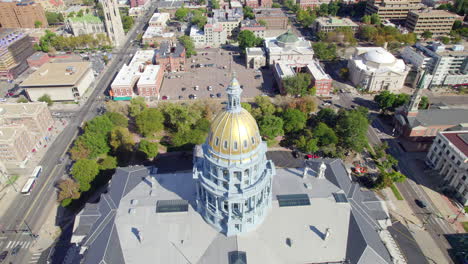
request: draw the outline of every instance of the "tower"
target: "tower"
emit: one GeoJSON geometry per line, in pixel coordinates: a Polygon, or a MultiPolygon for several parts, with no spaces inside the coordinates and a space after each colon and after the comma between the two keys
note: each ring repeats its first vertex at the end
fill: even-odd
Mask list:
{"type": "Polygon", "coordinates": [[[262,141],[256,121],[249,112],[241,107],[240,98],[242,91],[235,75],[226,90],[228,99],[226,108],[217,115],[211,125],[209,134],[206,141],[202,146],[202,156],[194,165],[193,176],[196,181],[197,189],[197,209],[206,222],[221,232],[229,236],[251,231],[262,223],[272,205],[272,179],[275,172],[275,167],[272,161],[266,159],[267,144],[262,141]]]}
{"type": "Polygon", "coordinates": [[[411,97],[411,99],[407,106],[406,104],[405,111],[407,116],[415,116],[418,114],[418,110],[422,95],[422,92],[424,85],[426,73],[425,71],[422,75],[421,79],[420,79],[415,91],[411,97]]]}
{"type": "Polygon", "coordinates": [[[103,8],[106,30],[110,40],[115,47],[120,47],[124,43],[125,39],[125,35],[122,23],[121,18],[116,0],[101,0],[103,8]]]}

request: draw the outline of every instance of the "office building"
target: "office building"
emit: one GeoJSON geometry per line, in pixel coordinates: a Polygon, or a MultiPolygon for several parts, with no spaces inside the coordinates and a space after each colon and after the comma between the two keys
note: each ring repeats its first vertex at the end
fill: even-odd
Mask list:
{"type": "Polygon", "coordinates": [[[318,62],[314,60],[310,61],[304,61],[300,62],[292,61],[286,61],[282,60],[275,63],[273,69],[274,76],[280,91],[283,95],[287,93],[284,89],[283,83],[283,79],[288,77],[292,77],[300,72],[309,74],[311,76],[311,80],[310,87],[316,86],[316,96],[329,96],[332,90],[332,78],[327,74],[325,72],[318,62]]]}
{"type": "Polygon", "coordinates": [[[2,103],[0,110],[0,126],[25,126],[29,134],[34,140],[34,142],[41,144],[45,143],[50,135],[50,130],[54,123],[54,121],[48,108],[46,103],[42,102],[36,102],[32,103],[2,103]]]}
{"type": "Polygon", "coordinates": [[[33,139],[27,130],[26,126],[0,126],[0,161],[4,163],[7,167],[11,167],[17,165],[27,162],[30,157],[31,152],[35,149],[35,143],[33,139]]]}
{"type": "Polygon", "coordinates": [[[206,143],[194,147],[193,172],[173,170],[169,173],[159,173],[158,168],[138,166],[117,169],[107,192],[103,193],[97,204],[87,204],[76,218],[71,241],[73,246],[66,258],[70,263],[100,263],[104,262],[121,263],[265,263],[273,264],[296,263],[393,263],[393,258],[401,259],[397,254],[390,255],[388,247],[395,251],[394,242],[386,228],[390,224],[387,207],[373,192],[360,190],[359,185],[351,181],[343,162],[337,159],[309,162],[306,168],[294,168],[276,169],[274,163],[266,157],[267,145],[262,140],[255,120],[241,105],[240,97],[242,90],[234,77],[227,89],[228,101],[225,108],[213,120],[206,143]]]}
{"type": "Polygon", "coordinates": [[[37,101],[42,96],[46,94],[50,96],[53,101],[79,101],[89,87],[90,87],[94,80],[94,74],[91,68],[91,63],[87,62],[68,62],[66,63],[46,63],[24,80],[20,87],[25,89],[28,96],[31,101],[37,101]]]}
{"type": "Polygon", "coordinates": [[[455,195],[464,206],[468,206],[468,130],[464,130],[460,131],[446,131],[437,133],[432,145],[428,152],[426,159],[426,164],[436,170],[443,178],[443,185],[446,190],[454,191],[455,195]]]}
{"type": "Polygon", "coordinates": [[[349,28],[353,31],[356,31],[358,29],[358,25],[348,18],[328,17],[318,17],[314,22],[312,26],[312,28],[316,33],[321,32],[329,32],[337,30],[335,29],[345,28],[349,28]]]}
{"type": "Polygon", "coordinates": [[[428,31],[432,33],[434,38],[435,37],[449,34],[455,21],[458,17],[458,15],[444,10],[439,10],[425,9],[423,10],[413,10],[409,12],[406,22],[406,27],[409,31],[414,33],[420,36],[423,32],[428,31]]]}
{"type": "Polygon", "coordinates": [[[288,26],[288,18],[285,14],[281,9],[282,8],[256,8],[258,9],[254,9],[255,16],[255,20],[259,21],[262,20],[266,22],[266,26],[267,30],[286,30],[288,26]]]}
{"type": "Polygon", "coordinates": [[[384,20],[390,20],[403,23],[407,18],[409,11],[421,9],[422,5],[420,4],[420,0],[404,0],[400,1],[384,0],[368,0],[365,11],[368,16],[375,13],[379,15],[380,19],[384,20]]]}
{"type": "Polygon", "coordinates": [[[10,29],[0,29],[0,79],[7,80],[13,80],[22,73],[28,68],[27,59],[30,56],[34,53],[33,45],[32,44],[31,39],[28,35],[21,32],[10,29]]]}
{"type": "Polygon", "coordinates": [[[426,79],[425,86],[431,88],[441,86],[450,86],[468,83],[468,52],[465,48],[465,44],[449,45],[444,45],[441,43],[435,43],[427,44],[419,42],[412,46],[405,47],[401,53],[401,57],[408,63],[412,65],[416,69],[421,69],[425,71],[426,75],[426,79]]]}
{"type": "Polygon", "coordinates": [[[100,20],[99,17],[89,14],[85,14],[81,17],[76,16],[67,18],[66,25],[69,31],[75,36],[90,34],[94,34],[105,33],[106,31],[103,21],[100,20]]]}
{"type": "Polygon", "coordinates": [[[125,34],[122,23],[119,9],[116,0],[100,0],[101,4],[102,3],[105,21],[106,30],[110,40],[114,47],[120,47],[125,41],[125,34]]]}
{"type": "Polygon", "coordinates": [[[305,10],[310,8],[311,9],[319,8],[320,6],[320,5],[324,4],[328,5],[331,1],[332,0],[295,0],[296,4],[299,5],[300,9],[305,10]]]}
{"type": "Polygon", "coordinates": [[[258,69],[262,67],[266,66],[266,54],[263,48],[259,48],[256,47],[252,48],[246,48],[246,67],[249,68],[258,69]]]}
{"type": "Polygon", "coordinates": [[[216,9],[212,10],[213,14],[212,20],[209,23],[213,24],[218,23],[222,25],[223,29],[227,32],[227,36],[229,37],[238,33],[239,29],[239,24],[243,19],[244,15],[243,14],[243,9],[241,8],[234,8],[232,9],[216,9]]]}
{"type": "Polygon", "coordinates": [[[39,4],[32,1],[22,1],[18,2],[0,2],[0,28],[35,28],[36,21],[40,22],[42,28],[46,28],[48,24],[43,7],[39,4]]]}
{"type": "Polygon", "coordinates": [[[165,72],[171,72],[184,71],[186,66],[186,52],[185,47],[178,42],[173,43],[165,41],[161,43],[158,50],[156,50],[155,59],[155,64],[160,65],[165,72]]]}
{"type": "Polygon", "coordinates": [[[248,30],[249,31],[253,32],[255,36],[264,39],[266,36],[266,26],[264,26],[259,23],[255,20],[246,19],[246,20],[241,21],[240,27],[240,31],[248,30]]]}
{"type": "Polygon", "coordinates": [[[363,90],[370,92],[377,92],[385,90],[396,91],[402,88],[405,80],[410,68],[406,66],[403,60],[397,59],[390,53],[383,48],[379,47],[357,47],[352,57],[348,60],[349,76],[350,79],[353,84],[363,90]]]}
{"type": "Polygon", "coordinates": [[[313,59],[314,52],[310,43],[310,42],[301,37],[298,37],[289,31],[275,38],[266,38],[264,43],[268,58],[268,64],[273,65],[277,62],[285,60],[288,61],[312,61],[313,59]]]}

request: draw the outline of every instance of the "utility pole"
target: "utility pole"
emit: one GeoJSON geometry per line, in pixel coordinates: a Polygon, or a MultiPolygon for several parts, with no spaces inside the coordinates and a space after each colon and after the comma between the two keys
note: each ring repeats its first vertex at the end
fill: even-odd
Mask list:
{"type": "Polygon", "coordinates": [[[33,233],[30,227],[27,223],[25,219],[24,222],[24,223],[27,228],[27,232],[28,231],[30,236],[35,240],[36,240],[37,236],[38,235],[33,234],[33,233]]]}

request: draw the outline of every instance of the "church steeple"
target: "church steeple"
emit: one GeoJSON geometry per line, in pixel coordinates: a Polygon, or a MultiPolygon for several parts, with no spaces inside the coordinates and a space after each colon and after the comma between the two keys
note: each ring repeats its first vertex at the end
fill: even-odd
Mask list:
{"type": "Polygon", "coordinates": [[[237,112],[241,110],[242,108],[240,104],[240,98],[242,91],[242,89],[236,77],[235,71],[232,75],[232,79],[229,85],[226,90],[228,97],[227,109],[225,110],[232,112],[237,112]]]}
{"type": "Polygon", "coordinates": [[[426,73],[425,71],[422,75],[421,79],[420,79],[415,91],[411,97],[411,99],[409,103],[406,107],[405,111],[408,117],[409,116],[416,116],[418,112],[419,106],[421,100],[423,87],[424,87],[425,77],[426,77],[426,73]]]}

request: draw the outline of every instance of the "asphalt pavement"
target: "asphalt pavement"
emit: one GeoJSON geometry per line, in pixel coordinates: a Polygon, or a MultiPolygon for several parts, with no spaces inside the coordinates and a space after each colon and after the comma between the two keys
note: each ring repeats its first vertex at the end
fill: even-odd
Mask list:
{"type": "Polygon", "coordinates": [[[40,260],[40,254],[46,249],[40,249],[36,252],[31,252],[25,249],[31,247],[35,241],[31,234],[36,234],[43,224],[50,210],[55,210],[56,204],[55,200],[56,198],[55,183],[66,174],[66,168],[69,161],[66,154],[69,148],[79,131],[79,128],[83,122],[92,118],[97,115],[97,109],[102,104],[102,100],[95,100],[97,96],[103,94],[118,71],[126,61],[125,55],[135,53],[137,48],[130,45],[130,41],[136,38],[137,31],[141,31],[145,24],[143,21],[147,22],[156,8],[154,5],[146,15],[146,19],[141,20],[128,35],[127,41],[120,49],[102,76],[98,78],[95,90],[91,94],[88,99],[67,126],[50,147],[47,153],[40,163],[44,169],[42,176],[37,180],[36,185],[29,196],[18,196],[13,202],[11,207],[5,212],[0,220],[0,226],[3,233],[0,240],[5,243],[0,243],[0,249],[10,251],[13,245],[18,245],[22,248],[16,256],[9,255],[4,262],[23,263],[34,263],[40,260]],[[64,163],[59,163],[59,159],[63,159],[64,163]]]}

